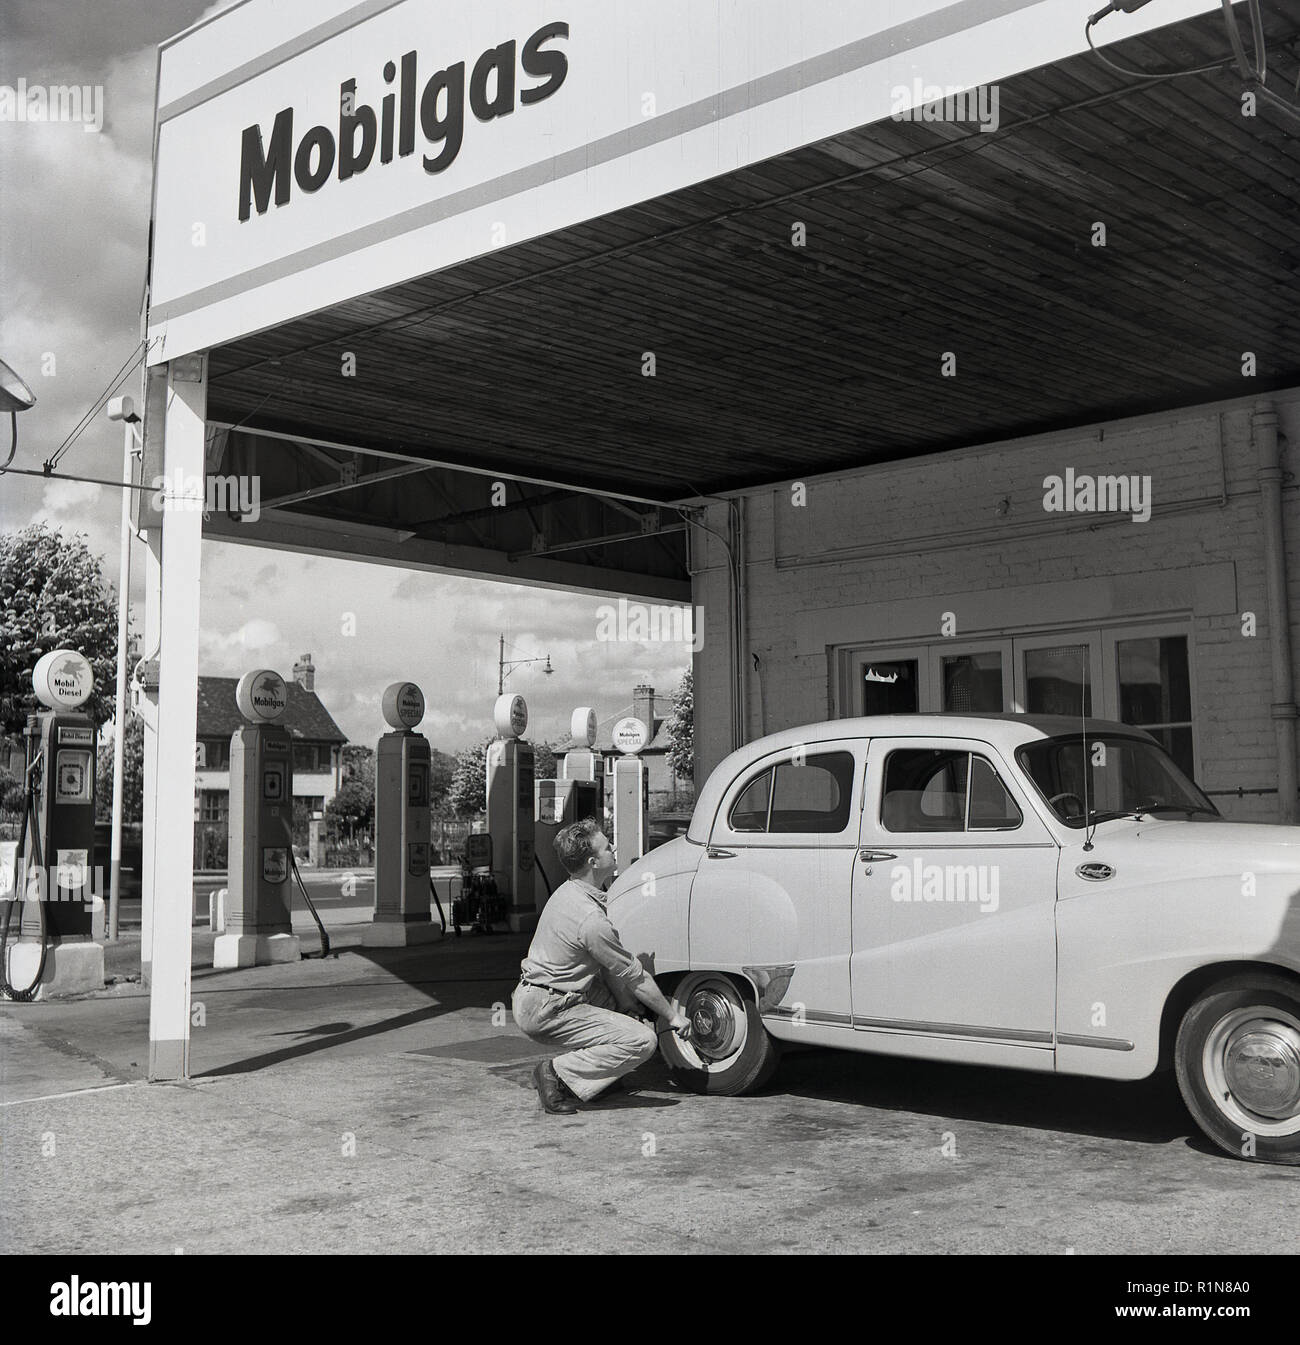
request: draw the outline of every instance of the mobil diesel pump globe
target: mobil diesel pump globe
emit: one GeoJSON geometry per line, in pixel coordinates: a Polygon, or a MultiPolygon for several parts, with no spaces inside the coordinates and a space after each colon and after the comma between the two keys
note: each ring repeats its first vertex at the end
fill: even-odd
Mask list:
{"type": "Polygon", "coordinates": [[[396,682],[387,687],[382,695],[381,710],[385,722],[395,729],[413,729],[422,721],[425,710],[425,700],[419,687],[414,682],[396,682]]]}
{"type": "Polygon", "coordinates": [[[287,691],[284,679],[275,670],[261,669],[246,673],[240,680],[236,689],[236,701],[241,714],[248,720],[255,723],[269,723],[280,719],[287,707],[287,691]]]}
{"type": "Polygon", "coordinates": [[[591,748],[595,744],[597,733],[597,721],[595,710],[590,707],[579,707],[572,712],[570,734],[576,745],[581,748],[591,748]]]}
{"type": "Polygon", "coordinates": [[[526,703],[522,696],[505,693],[497,698],[494,709],[494,727],[501,738],[517,738],[522,736],[528,725],[528,713],[526,703]]]}
{"type": "Polygon", "coordinates": [[[623,754],[633,754],[642,750],[650,739],[647,727],[639,718],[629,717],[621,720],[615,725],[613,733],[613,745],[623,754]]]}
{"type": "Polygon", "coordinates": [[[69,710],[78,708],[91,696],[94,685],[93,672],[89,662],[80,652],[70,649],[58,649],[43,655],[36,664],[32,673],[33,688],[39,701],[48,708],[69,710]]]}

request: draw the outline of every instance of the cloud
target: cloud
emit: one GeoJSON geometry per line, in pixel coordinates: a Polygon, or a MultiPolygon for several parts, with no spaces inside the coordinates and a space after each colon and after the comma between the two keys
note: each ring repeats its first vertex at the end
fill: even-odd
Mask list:
{"type": "Polygon", "coordinates": [[[62,481],[48,485],[45,490],[44,505],[46,516],[65,514],[80,517],[84,512],[86,506],[98,499],[101,493],[101,487],[91,483],[70,481],[62,481]]]}

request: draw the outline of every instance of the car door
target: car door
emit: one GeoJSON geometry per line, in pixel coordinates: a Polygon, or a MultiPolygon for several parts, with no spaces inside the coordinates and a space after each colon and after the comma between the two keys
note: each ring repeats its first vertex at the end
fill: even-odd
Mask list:
{"type": "Polygon", "coordinates": [[[865,744],[862,740],[838,740],[776,752],[745,768],[724,796],[692,886],[690,909],[690,958],[692,967],[737,971],[747,976],[758,988],[760,1011],[769,1017],[850,1027],[849,953],[851,944],[851,889],[857,845],[865,744]]]}
{"type": "Polygon", "coordinates": [[[854,1027],[866,1030],[969,1038],[1008,1045],[1052,1047],[1054,1033],[1056,842],[1028,802],[1018,778],[989,745],[970,739],[898,738],[872,741],[858,852],[854,867],[851,993],[854,1027]]]}

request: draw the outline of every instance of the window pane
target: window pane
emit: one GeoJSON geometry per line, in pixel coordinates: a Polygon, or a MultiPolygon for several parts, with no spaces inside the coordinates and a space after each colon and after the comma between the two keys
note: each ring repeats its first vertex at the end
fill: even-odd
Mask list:
{"type": "Polygon", "coordinates": [[[1089,650],[1085,644],[1028,650],[1024,655],[1027,713],[1036,714],[1090,715],[1092,711],[1091,678],[1088,674],[1089,650]]]}
{"type": "Polygon", "coordinates": [[[1008,793],[991,764],[984,758],[975,755],[971,765],[969,828],[973,830],[1012,829],[1019,826],[1023,816],[1018,806],[1008,793]]]}
{"type": "Polygon", "coordinates": [[[893,832],[937,831],[941,832],[964,831],[968,752],[953,750],[915,749],[892,752],[886,760],[881,817],[883,829],[893,832]]]}
{"type": "Polygon", "coordinates": [[[992,651],[966,655],[947,656],[942,659],[943,710],[973,712],[1000,712],[1004,709],[1002,660],[1000,652],[992,651]]]}
{"type": "Polygon", "coordinates": [[[732,831],[751,831],[762,832],[766,829],[771,776],[770,768],[751,781],[734,804],[730,815],[729,826],[732,831]]]}
{"type": "Polygon", "coordinates": [[[862,714],[869,715],[916,713],[919,707],[918,694],[918,661],[913,659],[888,662],[871,662],[863,670],[862,714]]]}
{"type": "Polygon", "coordinates": [[[808,757],[801,766],[786,762],[776,765],[773,801],[769,832],[774,833],[840,833],[848,823],[851,809],[854,762],[853,755],[844,751],[808,757]]]}
{"type": "Polygon", "coordinates": [[[1134,639],[1117,642],[1117,651],[1122,721],[1134,725],[1185,723],[1192,719],[1188,652],[1186,636],[1134,639]]]}
{"type": "Polygon", "coordinates": [[[1192,739],[1192,730],[1190,726],[1153,729],[1145,730],[1157,739],[1185,774],[1190,778],[1195,779],[1192,739]]]}

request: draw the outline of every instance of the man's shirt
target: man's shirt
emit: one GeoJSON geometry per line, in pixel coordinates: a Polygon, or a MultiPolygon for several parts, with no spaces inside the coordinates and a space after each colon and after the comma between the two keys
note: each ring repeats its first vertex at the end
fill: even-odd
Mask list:
{"type": "Polygon", "coordinates": [[[571,878],[555,890],[543,909],[528,954],[522,963],[522,979],[558,990],[586,995],[595,981],[601,979],[620,1000],[633,1000],[635,990],[646,974],[640,962],[624,948],[607,914],[605,893],[581,880],[571,878]]]}

